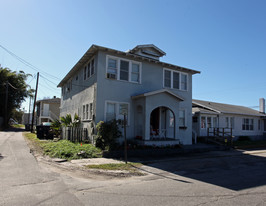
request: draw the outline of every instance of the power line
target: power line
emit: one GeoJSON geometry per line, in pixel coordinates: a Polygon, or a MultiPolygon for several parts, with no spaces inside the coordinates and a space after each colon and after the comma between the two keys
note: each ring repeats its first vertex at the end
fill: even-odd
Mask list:
{"type": "Polygon", "coordinates": [[[35,66],[31,64],[22,58],[18,56],[3,46],[1,44],[0,47],[12,56],[21,62],[25,65],[34,70],[38,72],[40,72],[40,71],[44,74],[58,80],[60,80],[59,78],[48,73],[43,71],[35,66]]]}
{"type": "Polygon", "coordinates": [[[53,84],[57,86],[58,85],[45,77],[41,75],[40,76],[48,81],[53,84]]]}

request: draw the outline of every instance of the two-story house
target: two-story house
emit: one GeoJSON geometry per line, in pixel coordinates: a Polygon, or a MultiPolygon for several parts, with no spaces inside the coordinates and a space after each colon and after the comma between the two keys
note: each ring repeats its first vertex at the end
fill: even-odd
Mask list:
{"type": "Polygon", "coordinates": [[[41,125],[44,122],[51,122],[57,119],[59,119],[60,113],[60,102],[61,102],[60,98],[56,98],[55,95],[53,98],[49,99],[38,100],[36,103],[37,107],[37,117],[36,115],[37,121],[37,125],[41,125]]]}
{"type": "Polygon", "coordinates": [[[192,144],[192,75],[201,72],[160,61],[160,57],[167,54],[153,44],[148,45],[139,45],[128,51],[124,52],[96,45],[92,45],[83,56],[57,86],[62,88],[61,109],[61,116],[78,114],[82,120],[82,127],[88,129],[89,135],[96,134],[95,130],[96,124],[100,121],[108,121],[114,119],[123,119],[125,113],[127,120],[127,138],[136,138],[143,144],[149,145],[192,144]]]}

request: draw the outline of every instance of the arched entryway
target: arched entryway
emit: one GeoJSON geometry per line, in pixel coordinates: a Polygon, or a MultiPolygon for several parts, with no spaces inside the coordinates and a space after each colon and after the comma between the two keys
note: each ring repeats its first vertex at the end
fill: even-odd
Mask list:
{"type": "Polygon", "coordinates": [[[150,115],[150,139],[174,139],[175,137],[175,116],[172,110],[167,107],[163,106],[153,109],[150,115]]]}

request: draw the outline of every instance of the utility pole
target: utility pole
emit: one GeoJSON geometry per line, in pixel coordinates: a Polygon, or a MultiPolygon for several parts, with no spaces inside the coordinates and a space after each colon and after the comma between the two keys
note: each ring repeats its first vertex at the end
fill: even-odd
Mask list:
{"type": "Polygon", "coordinates": [[[6,99],[5,106],[5,128],[8,124],[8,89],[9,83],[10,82],[6,81],[6,97],[5,101],[6,99]]]}
{"type": "Polygon", "coordinates": [[[126,165],[127,163],[127,142],[126,131],[127,121],[126,117],[126,113],[124,113],[124,157],[126,165]]]}
{"type": "Polygon", "coordinates": [[[37,74],[37,78],[36,87],[34,101],[33,111],[31,112],[33,112],[32,117],[31,132],[32,134],[33,131],[34,117],[35,108],[36,104],[37,93],[38,87],[39,75],[39,71],[37,74]]]}
{"type": "Polygon", "coordinates": [[[31,101],[31,97],[30,95],[29,108],[29,112],[28,119],[28,123],[30,126],[30,113],[31,101]]]}

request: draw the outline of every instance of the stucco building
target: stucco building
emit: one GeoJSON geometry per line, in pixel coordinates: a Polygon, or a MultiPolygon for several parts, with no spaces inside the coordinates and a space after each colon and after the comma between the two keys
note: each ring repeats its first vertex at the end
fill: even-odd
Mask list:
{"type": "Polygon", "coordinates": [[[70,113],[73,117],[76,112],[82,120],[81,127],[88,129],[89,136],[95,134],[95,130],[96,124],[100,121],[108,121],[112,119],[123,119],[125,113],[127,118],[127,138],[138,139],[139,143],[154,145],[185,144],[192,144],[192,75],[200,72],[198,71],[163,62],[159,59],[167,53],[150,43],[149,45],[139,45],[132,49],[125,52],[96,45],[92,45],[88,50],[62,80],[58,86],[62,88],[61,106],[60,117],[70,113]]]}

